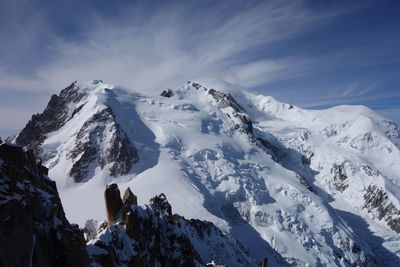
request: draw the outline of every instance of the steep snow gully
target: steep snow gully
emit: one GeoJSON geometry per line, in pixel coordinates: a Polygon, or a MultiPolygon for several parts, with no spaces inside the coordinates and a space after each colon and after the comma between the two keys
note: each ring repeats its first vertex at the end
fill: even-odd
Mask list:
{"type": "Polygon", "coordinates": [[[400,132],[400,127],[362,106],[340,106],[324,110],[305,110],[290,104],[282,103],[269,96],[262,96],[243,91],[232,94],[191,82],[178,89],[160,90],[161,95],[149,96],[112,86],[98,80],[89,82],[75,82],[53,97],[43,113],[34,115],[27,125],[12,141],[20,145],[32,147],[49,169],[49,176],[56,181],[67,216],[73,222],[83,225],[87,219],[104,220],[102,193],[108,183],[117,183],[122,190],[131,188],[142,206],[153,196],[164,193],[177,213],[188,218],[207,220],[213,223],[225,234],[243,245],[251,259],[257,260],[267,258],[270,266],[294,265],[303,266],[359,266],[400,265],[400,132]]]}

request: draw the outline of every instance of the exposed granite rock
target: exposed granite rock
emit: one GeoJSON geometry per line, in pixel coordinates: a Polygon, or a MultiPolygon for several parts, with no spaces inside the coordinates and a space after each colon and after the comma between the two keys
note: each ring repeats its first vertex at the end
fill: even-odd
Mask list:
{"type": "Polygon", "coordinates": [[[253,126],[252,121],[247,117],[249,116],[239,113],[234,113],[234,117],[238,118],[243,124],[242,129],[248,134],[252,136],[253,134],[253,126]]]}
{"type": "Polygon", "coordinates": [[[364,197],[365,203],[363,208],[367,209],[367,211],[375,216],[380,220],[385,220],[390,228],[400,234],[400,212],[392,202],[389,198],[386,192],[381,188],[375,185],[370,185],[367,190],[363,197],[364,197]]]}
{"type": "Polygon", "coordinates": [[[137,198],[132,192],[129,187],[125,190],[124,194],[123,199],[122,201],[124,205],[129,205],[127,206],[133,205],[137,205],[137,198]]]}
{"type": "Polygon", "coordinates": [[[210,95],[216,100],[219,109],[224,109],[229,107],[232,108],[233,112],[227,112],[226,115],[235,121],[233,128],[233,130],[237,130],[244,133],[248,134],[249,138],[253,141],[255,140],[253,133],[253,124],[247,115],[243,113],[244,110],[238,103],[231,94],[222,92],[214,89],[209,89],[201,86],[200,84],[188,81],[188,84],[190,84],[197,90],[203,88],[210,95]]]}
{"type": "MultiPolygon", "coordinates": [[[[227,94],[223,92],[212,89],[204,89],[209,91],[208,92],[217,102],[219,108],[222,109],[229,107],[231,107],[233,110],[232,116],[240,121],[241,125],[239,124],[235,124],[234,127],[235,130],[240,130],[246,133],[253,139],[253,126],[252,122],[247,115],[243,114],[244,109],[238,104],[231,94],[227,94]]],[[[192,83],[192,86],[198,89],[202,86],[196,83],[192,83]]],[[[231,117],[228,113],[227,116],[231,117]]]]}
{"type": "Polygon", "coordinates": [[[111,225],[116,223],[118,219],[119,215],[121,209],[123,204],[120,196],[120,192],[117,185],[115,184],[112,184],[108,185],[104,193],[106,209],[106,212],[108,225],[111,225]]]}
{"type": "Polygon", "coordinates": [[[168,90],[163,90],[161,94],[159,95],[161,96],[169,98],[173,96],[173,91],[170,89],[166,89],[168,90]]]}
{"type": "MultiPolygon", "coordinates": [[[[198,90],[199,89],[203,86],[199,85],[201,84],[195,83],[193,81],[192,86],[198,90]]],[[[190,84],[190,81],[189,82],[190,84]]]]}
{"type": "MultiPolygon", "coordinates": [[[[223,261],[232,261],[231,257],[234,256],[238,266],[251,266],[246,254],[235,242],[226,236],[216,227],[212,223],[193,219],[188,220],[176,214],[172,214],[172,209],[164,194],[157,195],[150,200],[150,205],[145,208],[135,205],[136,197],[128,188],[124,195],[124,203],[119,211],[122,219],[102,230],[96,238],[88,243],[88,250],[92,265],[100,264],[102,266],[193,266],[204,265],[212,260],[223,263],[223,261]],[[235,253],[229,256],[228,251],[235,253]]],[[[113,198],[117,198],[116,193],[118,189],[115,184],[109,186],[106,190],[112,192],[113,198]]]]}
{"type": "Polygon", "coordinates": [[[346,183],[346,179],[348,178],[344,172],[344,168],[343,165],[340,165],[334,164],[330,172],[334,174],[333,180],[333,184],[336,190],[337,190],[340,192],[342,192],[347,189],[349,185],[346,183]]]}
{"type": "Polygon", "coordinates": [[[231,94],[227,94],[223,92],[215,90],[216,89],[211,89],[207,92],[217,101],[218,105],[218,107],[222,109],[227,107],[231,107],[236,112],[241,112],[243,109],[236,101],[232,96],[231,94]]]}
{"type": "MultiPolygon", "coordinates": [[[[17,144],[23,146],[31,146],[34,150],[35,154],[40,155],[41,150],[39,146],[43,143],[46,134],[59,129],[77,112],[69,114],[68,109],[68,104],[79,102],[84,97],[84,93],[79,92],[79,89],[74,82],[60,92],[59,96],[53,95],[43,113],[33,115],[31,119],[20,133],[16,137],[14,141],[17,144]]],[[[82,108],[82,106],[77,108],[78,109],[82,108]]]]}
{"type": "Polygon", "coordinates": [[[88,266],[89,262],[84,239],[82,233],[76,225],[71,225],[66,218],[58,194],[55,182],[50,180],[46,175],[46,169],[37,162],[32,149],[24,149],[19,146],[3,143],[0,148],[0,266],[88,266]]]}
{"type": "Polygon", "coordinates": [[[110,108],[106,108],[92,116],[89,120],[86,121],[76,136],[76,145],[74,149],[70,151],[69,156],[74,162],[69,174],[76,182],[80,182],[88,176],[90,168],[90,164],[96,163],[102,168],[108,163],[113,163],[109,169],[109,175],[114,177],[126,174],[130,171],[133,165],[139,161],[138,156],[135,148],[123,130],[115,120],[114,114],[110,108]],[[101,151],[105,149],[107,151],[101,151]]]}
{"type": "Polygon", "coordinates": [[[377,170],[373,170],[372,168],[366,165],[362,166],[363,169],[366,174],[371,177],[376,177],[380,175],[380,174],[377,170]]]}
{"type": "Polygon", "coordinates": [[[260,261],[259,266],[260,267],[267,267],[268,263],[268,259],[266,258],[264,258],[264,259],[260,261]]]}
{"type": "Polygon", "coordinates": [[[150,199],[150,204],[154,209],[155,213],[157,216],[161,216],[166,218],[170,218],[172,215],[172,208],[168,201],[167,201],[166,197],[162,192],[161,194],[154,197],[150,199]]]}

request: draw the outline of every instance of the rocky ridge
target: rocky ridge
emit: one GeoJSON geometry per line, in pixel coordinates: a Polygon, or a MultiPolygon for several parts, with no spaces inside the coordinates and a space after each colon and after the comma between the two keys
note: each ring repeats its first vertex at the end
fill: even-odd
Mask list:
{"type": "Polygon", "coordinates": [[[98,235],[88,243],[88,250],[92,266],[150,266],[204,266],[208,261],[229,266],[254,266],[254,260],[250,259],[242,245],[224,234],[210,222],[193,219],[188,220],[181,216],[172,213],[171,207],[164,194],[157,195],[150,200],[150,204],[145,207],[138,206],[136,197],[127,187],[122,200],[117,184],[110,184],[105,191],[105,197],[107,217],[106,227],[100,231],[98,235]]]}
{"type": "Polygon", "coordinates": [[[80,105],[71,112],[70,108],[71,104],[78,103],[84,98],[85,94],[79,91],[79,89],[74,82],[61,91],[59,95],[52,95],[47,106],[43,112],[39,114],[34,114],[27,124],[15,138],[13,141],[17,144],[23,146],[31,146],[37,155],[41,155],[43,151],[42,152],[41,146],[48,133],[59,130],[71,118],[82,109],[83,105],[80,105]]]}
{"type": "MultiPolygon", "coordinates": [[[[134,146],[127,136],[124,130],[116,120],[113,110],[109,106],[105,105],[83,121],[74,121],[75,116],[86,113],[85,107],[97,99],[96,92],[90,91],[85,91],[76,81],[61,91],[59,95],[53,95],[43,113],[34,115],[21,132],[12,140],[17,144],[23,146],[29,146],[33,148],[35,152],[45,163],[58,161],[57,154],[58,152],[52,149],[43,149],[43,143],[50,133],[58,132],[65,124],[81,124],[81,126],[76,134],[73,147],[68,153],[67,159],[71,161],[71,167],[68,171],[69,175],[76,182],[81,182],[92,176],[95,168],[98,167],[101,169],[108,165],[108,174],[112,177],[116,177],[122,175],[127,174],[139,160],[138,155],[134,146]]],[[[91,82],[93,84],[103,84],[99,79],[91,82]]],[[[107,90],[106,85],[102,90],[107,90]]]]}
{"type": "Polygon", "coordinates": [[[88,266],[89,263],[83,236],[77,225],[70,224],[66,218],[57,190],[55,182],[46,177],[48,169],[40,164],[34,155],[33,149],[22,147],[3,142],[0,146],[0,231],[1,235],[0,242],[0,266],[88,266]]]}

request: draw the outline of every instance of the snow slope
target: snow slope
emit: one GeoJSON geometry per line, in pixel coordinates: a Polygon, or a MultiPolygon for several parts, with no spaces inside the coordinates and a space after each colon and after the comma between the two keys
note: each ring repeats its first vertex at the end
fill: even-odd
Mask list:
{"type": "Polygon", "coordinates": [[[67,110],[71,114],[57,130],[46,133],[40,147],[46,165],[50,168],[49,176],[56,180],[68,218],[82,225],[88,218],[104,220],[102,193],[107,183],[116,182],[122,190],[129,187],[143,204],[154,195],[165,193],[175,212],[189,218],[209,220],[243,244],[255,259],[269,258],[272,265],[291,264],[305,266],[336,266],[390,264],[398,263],[400,243],[397,232],[399,221],[399,158],[400,131],[397,125],[387,121],[365,107],[342,106],[320,111],[310,111],[276,101],[273,97],[257,96],[243,91],[233,96],[192,82],[163,96],[145,96],[96,81],[76,83],[74,88],[84,97],[69,104],[67,110]],[[85,161],[89,170],[83,180],[77,184],[68,173],[80,156],[74,158],[69,155],[79,144],[80,140],[101,137],[101,142],[89,142],[97,145],[96,154],[108,153],[109,140],[114,140],[116,133],[127,138],[137,156],[131,170],[115,176],[109,171],[118,161],[110,159],[85,161]],[[103,121],[90,119],[106,108],[112,110],[112,129],[103,121]],[[92,128],[80,134],[89,120],[92,128]],[[91,129],[101,129],[92,135],[91,129]]]}

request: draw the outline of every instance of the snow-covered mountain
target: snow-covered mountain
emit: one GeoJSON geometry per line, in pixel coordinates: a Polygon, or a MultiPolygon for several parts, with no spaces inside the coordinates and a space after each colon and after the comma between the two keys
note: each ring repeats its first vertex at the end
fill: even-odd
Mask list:
{"type": "Polygon", "coordinates": [[[400,202],[400,127],[386,120],[367,108],[359,106],[342,106],[320,111],[305,110],[289,104],[280,103],[271,97],[254,95],[248,92],[238,92],[233,95],[190,82],[176,90],[166,90],[156,96],[147,96],[106,84],[101,81],[73,83],[51,99],[44,112],[33,116],[29,123],[13,140],[18,144],[32,146],[49,169],[49,174],[57,183],[68,219],[81,225],[90,218],[100,221],[104,219],[102,193],[107,183],[117,183],[122,190],[130,187],[142,205],[154,195],[164,193],[176,212],[186,217],[211,221],[227,234],[248,248],[250,256],[255,259],[268,258],[271,265],[293,264],[298,265],[330,265],[334,266],[400,264],[400,202]]]}

